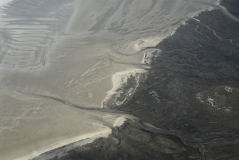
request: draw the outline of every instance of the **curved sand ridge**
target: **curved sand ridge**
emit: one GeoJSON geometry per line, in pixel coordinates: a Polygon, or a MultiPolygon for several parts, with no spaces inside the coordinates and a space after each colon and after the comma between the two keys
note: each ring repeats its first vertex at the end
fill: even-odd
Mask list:
{"type": "Polygon", "coordinates": [[[112,77],[113,86],[112,90],[111,90],[108,92],[106,97],[102,104],[102,108],[105,107],[116,107],[121,105],[125,103],[126,101],[130,99],[130,98],[135,92],[141,83],[146,79],[147,75],[147,71],[143,69],[131,69],[124,71],[115,73],[112,77]]]}
{"type": "MultiPolygon", "coordinates": [[[[63,146],[75,143],[77,147],[77,145],[84,145],[90,143],[91,143],[98,138],[108,137],[109,133],[110,135],[112,131],[110,128],[106,127],[104,127],[106,128],[99,131],[87,134],[74,137],[57,142],[43,147],[43,148],[38,149],[31,153],[22,157],[15,159],[17,160],[21,160],[32,159],[48,151],[50,151],[63,146]]],[[[116,119],[113,125],[113,127],[119,127],[125,123],[126,117],[123,116],[116,119]]],[[[47,159],[53,158],[55,157],[44,157],[47,159]]],[[[60,154],[64,154],[65,153],[60,153],[58,154],[60,157],[60,154]]]]}
{"type": "MultiPolygon", "coordinates": [[[[44,146],[43,148],[35,150],[35,151],[29,154],[22,157],[15,159],[18,160],[24,160],[31,159],[35,157],[39,156],[39,155],[51,150],[55,149],[59,147],[66,146],[64,145],[70,144],[76,142],[80,143],[80,145],[82,145],[93,142],[96,139],[100,137],[106,137],[111,133],[111,129],[107,128],[106,129],[96,132],[88,134],[75,137],[63,140],[56,143],[54,143],[50,145],[44,146]]],[[[53,157],[52,157],[50,158],[55,158],[53,157]]]]}
{"type": "Polygon", "coordinates": [[[125,119],[125,115],[115,113],[99,112],[96,110],[85,110],[70,106],[63,102],[57,101],[53,98],[44,99],[43,97],[36,95],[32,95],[28,93],[19,92],[12,89],[1,88],[0,93],[0,101],[3,102],[4,100],[10,104],[7,108],[0,108],[3,115],[7,115],[7,117],[1,116],[0,135],[0,147],[1,159],[8,160],[12,160],[18,158],[22,160],[34,157],[47,151],[72,143],[83,140],[82,143],[89,143],[95,139],[101,137],[107,137],[111,132],[111,128],[122,125],[125,119]]]}

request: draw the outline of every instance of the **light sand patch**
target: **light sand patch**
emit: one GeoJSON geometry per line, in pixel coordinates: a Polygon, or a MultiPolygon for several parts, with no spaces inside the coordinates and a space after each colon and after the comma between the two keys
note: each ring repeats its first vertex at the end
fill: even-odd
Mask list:
{"type": "Polygon", "coordinates": [[[232,92],[233,90],[233,88],[228,86],[225,86],[224,89],[228,92],[232,92]]]}
{"type": "Polygon", "coordinates": [[[221,4],[221,0],[219,0],[215,2],[215,5],[220,5],[221,4]]]}
{"type": "Polygon", "coordinates": [[[119,127],[123,125],[126,120],[126,118],[124,117],[120,117],[116,119],[114,125],[112,126],[116,127],[119,127]]]}
{"type": "Polygon", "coordinates": [[[153,98],[154,96],[154,100],[155,99],[157,103],[160,103],[160,99],[158,93],[156,91],[152,90],[150,90],[149,93],[153,98]]]}
{"type": "Polygon", "coordinates": [[[102,104],[102,108],[105,107],[115,107],[124,104],[125,100],[126,101],[133,95],[140,84],[142,82],[146,79],[147,75],[147,71],[143,69],[131,69],[124,71],[115,73],[112,77],[113,87],[108,93],[107,91],[107,95],[105,99],[102,104]]]}
{"type": "Polygon", "coordinates": [[[161,42],[167,37],[169,36],[165,34],[164,36],[158,37],[151,37],[139,39],[133,42],[132,43],[133,48],[137,51],[139,51],[147,47],[154,47],[161,42]]]}
{"type": "Polygon", "coordinates": [[[212,96],[214,97],[210,96],[206,96],[206,95],[202,93],[198,93],[197,95],[196,93],[196,99],[200,101],[201,103],[205,104],[210,108],[214,109],[218,111],[222,111],[229,112],[232,110],[232,107],[224,104],[222,102],[222,104],[215,102],[218,101],[218,96],[214,95],[212,96]]]}

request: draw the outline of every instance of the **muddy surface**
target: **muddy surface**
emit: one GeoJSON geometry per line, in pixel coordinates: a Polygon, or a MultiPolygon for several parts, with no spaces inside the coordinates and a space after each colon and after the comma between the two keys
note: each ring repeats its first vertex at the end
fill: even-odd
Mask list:
{"type": "Polygon", "coordinates": [[[220,3],[227,8],[228,12],[218,9],[204,12],[197,16],[188,20],[185,24],[180,26],[172,36],[167,38],[157,45],[156,48],[161,50],[160,56],[154,57],[151,62],[152,68],[148,69],[148,77],[133,96],[125,104],[115,107],[110,106],[111,110],[116,110],[133,115],[139,119],[135,120],[128,120],[123,126],[114,128],[111,135],[107,138],[98,139],[91,144],[81,145],[77,142],[46,153],[34,159],[37,160],[43,159],[62,160],[71,160],[80,159],[84,160],[99,159],[156,159],[165,160],[178,159],[234,160],[239,159],[239,116],[238,118],[239,109],[239,24],[235,17],[238,17],[238,10],[239,2],[236,0],[224,0],[220,3]]]}

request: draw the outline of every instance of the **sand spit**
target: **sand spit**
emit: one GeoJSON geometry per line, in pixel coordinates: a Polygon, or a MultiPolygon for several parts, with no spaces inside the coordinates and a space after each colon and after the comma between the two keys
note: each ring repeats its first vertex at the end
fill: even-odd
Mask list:
{"type": "Polygon", "coordinates": [[[113,87],[107,94],[107,95],[102,104],[102,108],[105,107],[114,107],[119,106],[123,104],[133,95],[140,84],[142,82],[146,79],[147,75],[147,71],[143,69],[128,69],[128,70],[120,72],[115,73],[112,77],[113,87]]]}
{"type": "Polygon", "coordinates": [[[106,129],[96,132],[88,134],[75,137],[64,140],[50,145],[46,146],[43,148],[37,150],[31,153],[30,154],[23,157],[18,158],[15,160],[20,160],[33,159],[35,157],[39,156],[39,155],[44,153],[45,152],[61,147],[78,141],[82,141],[82,145],[93,142],[96,139],[102,137],[106,137],[111,133],[111,129],[107,128],[106,129]]]}
{"type": "Polygon", "coordinates": [[[116,127],[119,127],[123,125],[126,120],[126,118],[124,117],[120,117],[116,119],[114,125],[112,126],[116,127]]]}
{"type": "MultiPolygon", "coordinates": [[[[68,144],[70,148],[74,148],[76,146],[72,144],[75,143],[76,143],[77,146],[81,145],[82,146],[86,144],[92,143],[95,140],[99,138],[105,138],[109,136],[111,134],[112,130],[111,128],[105,127],[106,128],[100,131],[87,134],[71,138],[55,143],[44,147],[44,148],[37,150],[23,157],[21,157],[15,160],[20,160],[33,159],[37,158],[42,154],[53,151],[53,150],[64,146],[68,146],[68,144]]],[[[114,123],[113,126],[114,127],[119,127],[123,125],[126,120],[126,117],[122,116],[117,118],[116,118],[114,123]]],[[[60,156],[64,156],[64,153],[61,153],[57,155],[60,156]]],[[[47,159],[53,158],[55,157],[46,157],[42,156],[47,159]]],[[[55,156],[54,154],[50,154],[50,156],[55,156]]],[[[111,115],[107,115],[105,116],[109,116],[111,115]]]]}
{"type": "Polygon", "coordinates": [[[160,37],[152,37],[142,38],[135,41],[131,42],[129,46],[132,45],[133,49],[133,50],[138,51],[139,51],[148,47],[154,47],[161,42],[166,38],[172,35],[173,33],[174,32],[169,32],[160,37]]]}
{"type": "Polygon", "coordinates": [[[0,129],[0,159],[9,160],[13,160],[22,157],[24,157],[19,159],[28,159],[25,157],[33,157],[50,150],[78,141],[86,139],[90,139],[87,143],[99,137],[104,137],[111,133],[111,127],[118,126],[124,122],[120,118],[122,114],[112,113],[106,113],[75,108],[54,100],[55,99],[47,99],[35,96],[22,92],[17,92],[13,89],[9,89],[9,90],[2,88],[0,94],[0,101],[4,104],[0,106],[0,122],[1,120],[0,129]],[[5,107],[7,103],[9,105],[5,107]]]}

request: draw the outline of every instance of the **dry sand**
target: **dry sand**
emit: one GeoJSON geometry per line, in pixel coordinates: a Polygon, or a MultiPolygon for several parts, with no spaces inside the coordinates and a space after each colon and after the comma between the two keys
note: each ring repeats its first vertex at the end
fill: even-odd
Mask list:
{"type": "Polygon", "coordinates": [[[147,71],[142,69],[128,69],[128,70],[120,72],[115,73],[112,77],[113,87],[110,91],[107,92],[107,95],[102,104],[102,108],[106,107],[109,105],[112,107],[116,107],[121,105],[125,103],[136,91],[138,87],[147,77],[147,71]]]}

